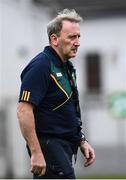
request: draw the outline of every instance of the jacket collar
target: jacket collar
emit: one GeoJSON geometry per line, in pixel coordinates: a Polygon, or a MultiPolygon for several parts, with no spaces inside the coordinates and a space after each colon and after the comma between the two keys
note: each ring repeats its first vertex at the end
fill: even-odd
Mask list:
{"type": "Polygon", "coordinates": [[[59,67],[64,66],[66,66],[66,63],[63,63],[60,57],[54,49],[50,46],[46,46],[44,49],[44,53],[45,53],[50,57],[48,58],[52,58],[51,59],[55,65],[59,67]]]}

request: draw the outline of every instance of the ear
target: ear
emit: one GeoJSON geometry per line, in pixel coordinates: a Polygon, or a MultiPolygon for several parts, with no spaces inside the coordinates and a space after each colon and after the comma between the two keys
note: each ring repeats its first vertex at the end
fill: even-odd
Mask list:
{"type": "Polygon", "coordinates": [[[57,46],[58,44],[58,36],[56,34],[52,34],[50,37],[50,41],[52,45],[57,46]]]}

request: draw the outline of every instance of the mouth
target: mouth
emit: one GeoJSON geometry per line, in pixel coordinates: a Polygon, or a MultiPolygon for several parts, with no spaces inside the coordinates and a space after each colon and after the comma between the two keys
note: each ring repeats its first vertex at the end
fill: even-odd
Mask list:
{"type": "Polygon", "coordinates": [[[77,49],[73,49],[71,50],[75,53],[77,53],[77,49]]]}

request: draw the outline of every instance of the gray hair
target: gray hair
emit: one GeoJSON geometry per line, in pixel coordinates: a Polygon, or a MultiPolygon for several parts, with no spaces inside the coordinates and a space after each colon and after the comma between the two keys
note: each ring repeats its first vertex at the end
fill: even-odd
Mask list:
{"type": "Polygon", "coordinates": [[[47,24],[47,33],[50,40],[50,36],[54,33],[58,35],[59,35],[62,28],[62,22],[63,20],[67,20],[69,21],[78,23],[82,21],[83,20],[81,16],[73,9],[69,10],[71,9],[64,9],[63,11],[59,12],[57,16],[47,24]]]}

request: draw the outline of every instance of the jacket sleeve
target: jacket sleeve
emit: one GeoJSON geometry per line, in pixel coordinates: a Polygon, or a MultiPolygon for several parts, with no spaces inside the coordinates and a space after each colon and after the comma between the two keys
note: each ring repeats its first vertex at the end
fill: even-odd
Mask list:
{"type": "Polygon", "coordinates": [[[48,89],[49,83],[49,68],[45,61],[38,61],[37,63],[33,63],[28,65],[24,70],[21,75],[22,82],[21,84],[20,93],[19,102],[26,102],[36,105],[34,106],[38,106],[42,101],[45,96],[48,89]]]}

